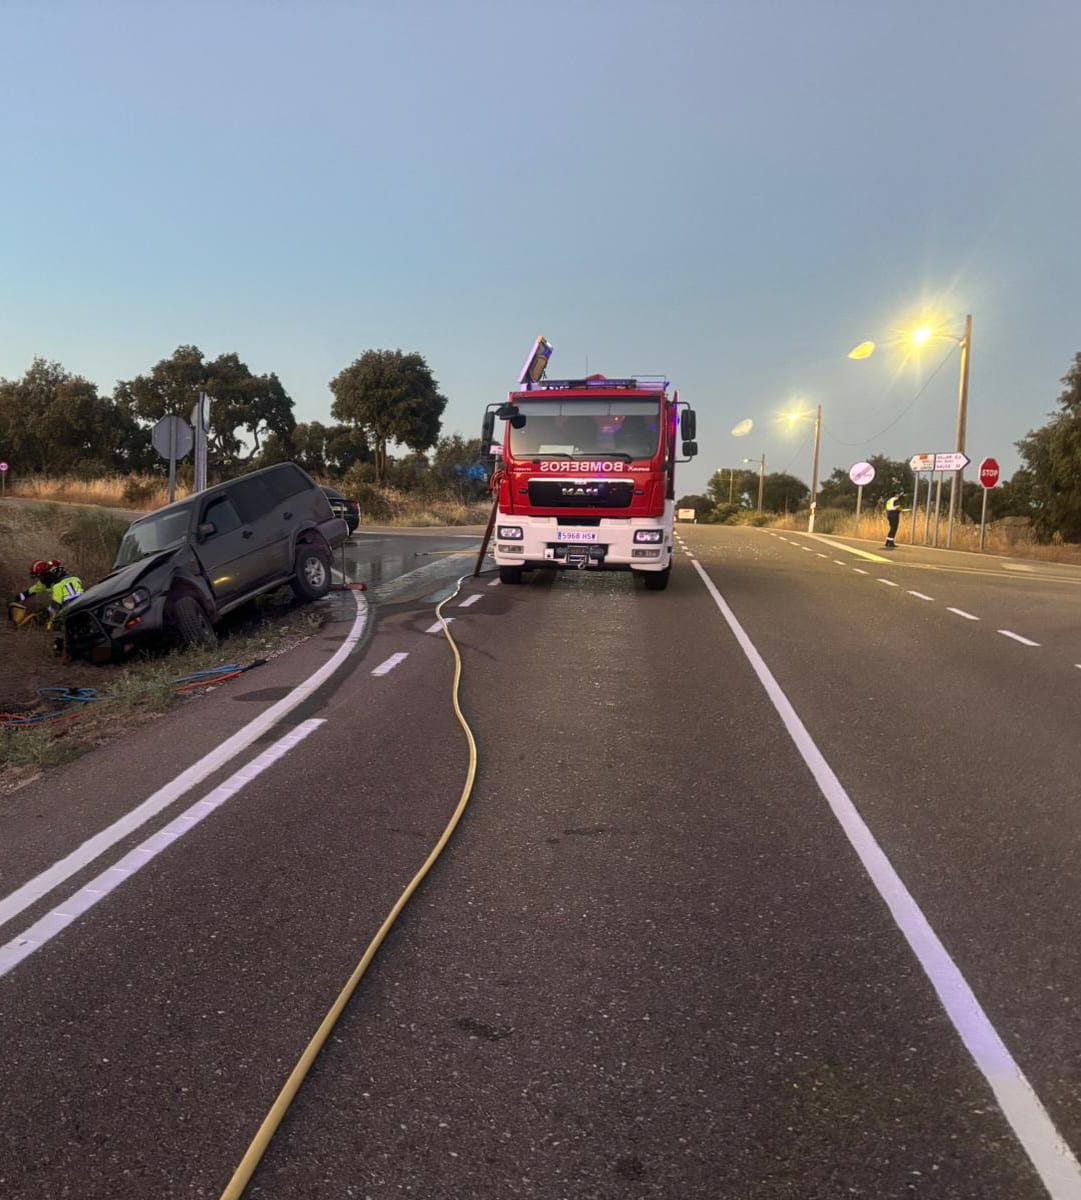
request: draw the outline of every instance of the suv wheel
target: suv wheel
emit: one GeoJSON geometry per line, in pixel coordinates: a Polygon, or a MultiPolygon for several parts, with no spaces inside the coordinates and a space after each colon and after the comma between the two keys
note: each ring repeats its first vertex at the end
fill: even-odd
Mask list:
{"type": "Polygon", "coordinates": [[[172,618],[181,646],[188,647],[210,644],[216,640],[213,628],[202,605],[192,596],[181,595],[172,603],[172,618]]]}
{"type": "Polygon", "coordinates": [[[297,548],[294,566],[294,573],[291,585],[296,597],[307,600],[317,600],[327,595],[331,587],[330,561],[324,550],[314,545],[306,544],[297,548]]]}

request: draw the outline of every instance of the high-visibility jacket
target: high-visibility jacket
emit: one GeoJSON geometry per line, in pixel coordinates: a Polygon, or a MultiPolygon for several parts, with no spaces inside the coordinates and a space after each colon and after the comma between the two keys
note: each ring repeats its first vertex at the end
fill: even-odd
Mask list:
{"type": "Polygon", "coordinates": [[[894,511],[903,511],[902,507],[903,499],[903,494],[897,494],[887,499],[885,507],[887,512],[894,511]]]}
{"type": "Polygon", "coordinates": [[[25,602],[31,595],[50,594],[50,611],[55,611],[59,609],[66,603],[81,594],[84,590],[81,580],[73,575],[68,575],[53,585],[49,586],[38,580],[16,598],[19,603],[25,602]]]}

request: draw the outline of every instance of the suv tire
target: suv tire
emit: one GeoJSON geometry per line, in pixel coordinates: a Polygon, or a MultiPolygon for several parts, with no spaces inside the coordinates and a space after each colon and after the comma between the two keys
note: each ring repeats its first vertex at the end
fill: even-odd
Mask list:
{"type": "Polygon", "coordinates": [[[523,568],[515,566],[499,566],[499,577],[502,584],[516,585],[523,583],[523,568]]]}
{"type": "Polygon", "coordinates": [[[669,582],[671,568],[670,566],[656,572],[643,572],[643,582],[647,590],[665,590],[669,582]]]}
{"type": "Polygon", "coordinates": [[[319,547],[311,544],[301,544],[297,549],[294,564],[294,573],[291,585],[295,595],[301,599],[310,601],[320,599],[328,594],[331,586],[330,561],[325,551],[319,547]]]}
{"type": "Polygon", "coordinates": [[[172,616],[178,638],[182,646],[187,647],[212,644],[216,639],[213,628],[202,605],[192,596],[180,595],[172,604],[172,616]]]}

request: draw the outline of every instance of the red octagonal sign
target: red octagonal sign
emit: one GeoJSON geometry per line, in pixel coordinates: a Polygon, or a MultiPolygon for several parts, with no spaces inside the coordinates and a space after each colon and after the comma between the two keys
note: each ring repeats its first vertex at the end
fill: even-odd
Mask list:
{"type": "Polygon", "coordinates": [[[992,488],[996,486],[999,480],[1000,474],[1000,469],[996,459],[987,456],[980,464],[979,469],[979,482],[985,488],[992,488]]]}

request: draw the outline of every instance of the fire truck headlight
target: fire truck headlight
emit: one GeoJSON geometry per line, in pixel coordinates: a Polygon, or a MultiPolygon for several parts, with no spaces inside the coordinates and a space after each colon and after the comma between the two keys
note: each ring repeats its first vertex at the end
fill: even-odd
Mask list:
{"type": "Polygon", "coordinates": [[[499,540],[517,540],[519,541],[523,539],[523,532],[522,527],[516,526],[498,526],[498,536],[499,540]]]}
{"type": "Polygon", "coordinates": [[[659,529],[639,529],[634,532],[633,541],[637,544],[645,543],[654,544],[662,543],[663,537],[663,530],[659,529]]]}

